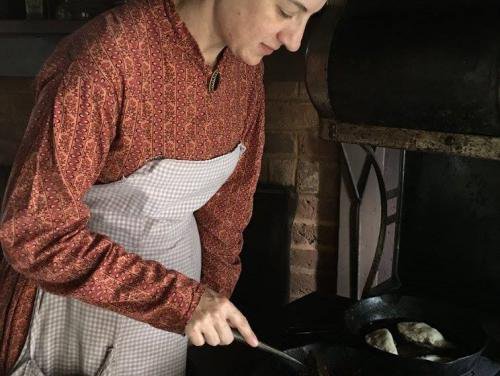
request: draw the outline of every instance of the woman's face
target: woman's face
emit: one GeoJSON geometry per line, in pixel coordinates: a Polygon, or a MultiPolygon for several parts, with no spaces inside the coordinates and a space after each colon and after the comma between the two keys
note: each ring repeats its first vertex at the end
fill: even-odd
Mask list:
{"type": "Polygon", "coordinates": [[[246,63],[250,65],[259,64],[262,58],[278,49],[283,45],[290,51],[298,51],[306,24],[311,15],[319,11],[327,0],[215,0],[215,22],[220,36],[233,53],[246,63]]]}

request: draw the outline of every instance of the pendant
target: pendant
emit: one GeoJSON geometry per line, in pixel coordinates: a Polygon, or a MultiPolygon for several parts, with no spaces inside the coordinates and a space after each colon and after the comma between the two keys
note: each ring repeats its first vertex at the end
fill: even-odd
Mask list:
{"type": "Polygon", "coordinates": [[[219,86],[221,77],[221,75],[218,69],[215,69],[210,78],[208,84],[208,92],[211,93],[215,92],[219,86]]]}

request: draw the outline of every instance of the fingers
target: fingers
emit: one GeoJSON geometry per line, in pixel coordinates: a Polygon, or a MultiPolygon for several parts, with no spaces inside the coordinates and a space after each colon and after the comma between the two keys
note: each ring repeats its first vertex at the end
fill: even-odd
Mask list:
{"type": "Polygon", "coordinates": [[[202,296],[199,303],[185,329],[185,333],[193,345],[197,346],[201,346],[206,343],[213,346],[231,344],[234,338],[230,325],[238,330],[248,344],[254,347],[258,345],[258,341],[249,324],[244,316],[228,299],[217,293],[211,290],[207,290],[202,296]]]}
{"type": "Polygon", "coordinates": [[[201,346],[206,343],[212,346],[223,345],[229,345],[234,341],[234,337],[231,330],[230,326],[226,323],[215,322],[212,326],[206,326],[202,328],[204,329],[195,330],[192,328],[186,328],[186,335],[191,343],[196,346],[201,346]]]}
{"type": "Polygon", "coordinates": [[[200,331],[193,328],[186,328],[186,335],[191,343],[196,346],[201,346],[205,344],[205,340],[201,332],[200,331]]]}
{"type": "Polygon", "coordinates": [[[202,332],[206,343],[212,346],[217,346],[219,345],[221,341],[219,335],[215,329],[214,326],[209,325],[204,328],[202,332]]]}
{"type": "Polygon", "coordinates": [[[215,330],[216,330],[220,339],[220,344],[223,345],[228,345],[232,343],[234,339],[230,326],[225,322],[218,322],[214,323],[215,330]]]}
{"type": "Polygon", "coordinates": [[[243,337],[248,344],[253,347],[258,347],[258,340],[255,334],[251,328],[247,320],[240,311],[236,309],[228,316],[228,320],[232,327],[236,328],[243,337]]]}

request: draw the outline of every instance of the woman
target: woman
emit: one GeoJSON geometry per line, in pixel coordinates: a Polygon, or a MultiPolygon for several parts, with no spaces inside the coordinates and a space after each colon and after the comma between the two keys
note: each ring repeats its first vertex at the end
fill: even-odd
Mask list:
{"type": "Polygon", "coordinates": [[[239,253],[244,229],[251,215],[252,199],[259,173],[264,139],[264,105],[261,59],[283,45],[291,51],[298,50],[307,19],[324,5],[325,0],[136,0],[101,15],[61,42],[36,78],[36,103],[14,165],[4,201],[0,231],[0,239],[4,255],[0,272],[0,341],[0,373],[14,375],[181,375],[185,369],[187,339],[197,346],[227,344],[234,340],[230,328],[235,327],[252,347],[259,343],[245,318],[228,299],[240,273],[239,253]]]}

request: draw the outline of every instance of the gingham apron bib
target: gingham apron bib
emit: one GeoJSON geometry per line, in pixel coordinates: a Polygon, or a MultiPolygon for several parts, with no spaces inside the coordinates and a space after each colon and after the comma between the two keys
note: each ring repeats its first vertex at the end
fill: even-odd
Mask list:
{"type": "MultiPolygon", "coordinates": [[[[201,248],[197,225],[193,213],[207,202],[219,189],[233,172],[245,147],[240,143],[231,153],[209,160],[199,161],[160,159],[150,161],[128,177],[113,183],[93,186],[85,196],[84,200],[91,210],[89,230],[106,235],[129,250],[148,260],[155,260],[196,280],[200,280],[201,264],[201,248]]],[[[38,289],[30,330],[21,355],[11,375],[48,376],[56,375],[123,376],[137,375],[154,376],[176,376],[185,374],[187,346],[187,337],[165,331],[112,312],[70,298],[54,295],[38,289]]]]}

